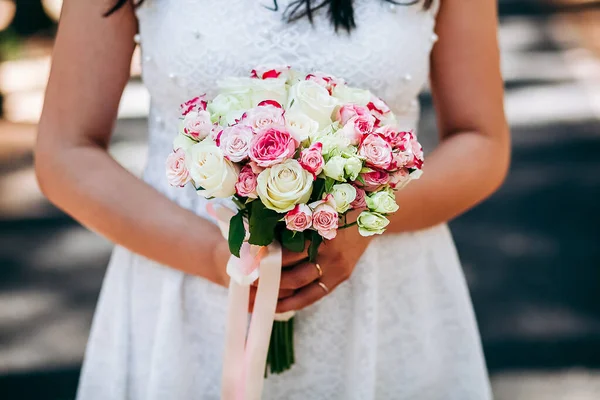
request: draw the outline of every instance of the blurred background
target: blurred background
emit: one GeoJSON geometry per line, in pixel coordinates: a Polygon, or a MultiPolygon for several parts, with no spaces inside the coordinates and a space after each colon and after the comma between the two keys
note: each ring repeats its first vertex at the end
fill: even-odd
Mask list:
{"type": "MultiPolygon", "coordinates": [[[[470,287],[497,400],[600,400],[600,193],[600,2],[588,0],[500,0],[500,39],[506,88],[506,109],[513,135],[513,163],[505,186],[489,200],[451,223],[470,287]]],[[[51,58],[52,43],[61,4],[60,0],[0,0],[0,399],[73,399],[94,307],[111,250],[111,244],[87,230],[43,199],[34,179],[32,150],[51,58]]],[[[139,79],[138,52],[132,64],[132,78],[124,94],[111,150],[115,158],[137,174],[144,165],[148,95],[139,79]]],[[[422,95],[423,113],[422,130],[435,129],[430,94],[422,95]]]]}

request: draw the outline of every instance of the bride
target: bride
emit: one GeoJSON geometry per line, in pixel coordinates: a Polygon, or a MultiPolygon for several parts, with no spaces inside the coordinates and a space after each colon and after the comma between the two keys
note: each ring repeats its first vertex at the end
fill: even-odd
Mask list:
{"type": "Polygon", "coordinates": [[[180,103],[202,92],[214,97],[218,78],[243,75],[259,64],[287,64],[304,71],[321,70],[346,79],[351,85],[366,88],[387,101],[404,126],[415,127],[420,109],[416,98],[429,76],[437,115],[440,144],[427,157],[423,178],[397,194],[400,207],[384,236],[368,239],[349,228],[320,250],[318,268],[300,256],[285,253],[278,311],[301,310],[296,317],[296,364],[288,372],[267,377],[263,397],[271,399],[427,399],[485,400],[491,395],[475,319],[457,254],[445,222],[474,206],[496,190],[505,177],[509,160],[509,134],[503,110],[503,93],[498,56],[496,1],[430,0],[408,2],[377,0],[336,0],[312,1],[226,0],[146,0],[136,6],[128,0],[81,1],[65,0],[36,148],[36,171],[42,190],[50,200],[85,225],[116,243],[93,322],[78,393],[81,400],[170,399],[215,399],[219,397],[226,301],[228,245],[205,210],[207,201],[188,190],[170,188],[163,171],[174,138],[180,103]],[[142,47],[143,79],[152,97],[149,121],[149,155],[142,181],[121,167],[107,153],[121,95],[127,81],[135,41],[142,47]]]}

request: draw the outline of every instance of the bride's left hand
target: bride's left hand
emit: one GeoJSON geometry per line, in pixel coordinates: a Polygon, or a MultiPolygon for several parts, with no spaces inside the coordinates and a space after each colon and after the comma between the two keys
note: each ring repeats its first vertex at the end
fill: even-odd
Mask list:
{"type": "Polygon", "coordinates": [[[336,238],[325,241],[320,245],[316,263],[309,262],[307,252],[299,253],[290,252],[284,249],[283,256],[283,264],[284,268],[281,275],[280,294],[277,306],[276,312],[280,313],[289,311],[302,309],[314,303],[333,291],[336,287],[350,277],[356,265],[370,242],[371,238],[361,237],[356,226],[345,229],[339,229],[336,238]]]}

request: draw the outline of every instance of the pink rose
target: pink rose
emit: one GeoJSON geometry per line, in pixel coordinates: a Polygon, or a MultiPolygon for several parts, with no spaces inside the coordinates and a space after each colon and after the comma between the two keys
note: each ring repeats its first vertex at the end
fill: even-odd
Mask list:
{"type": "Polygon", "coordinates": [[[364,136],[372,132],[375,123],[375,119],[366,107],[360,106],[353,104],[348,104],[341,107],[338,111],[336,119],[343,125],[342,131],[343,135],[349,139],[352,145],[358,145],[364,136]]]}
{"type": "Polygon", "coordinates": [[[390,175],[390,179],[389,183],[391,188],[398,190],[404,187],[411,179],[409,172],[404,168],[402,168],[394,172],[390,175]]]}
{"type": "Polygon", "coordinates": [[[381,126],[376,129],[374,133],[378,134],[380,136],[385,140],[395,149],[403,145],[405,141],[404,137],[406,132],[401,132],[396,130],[390,126],[381,126]]]}
{"type": "Polygon", "coordinates": [[[387,172],[379,170],[373,170],[373,171],[365,173],[360,174],[365,183],[361,185],[364,190],[368,192],[376,191],[380,189],[389,182],[391,176],[387,172]]]}
{"type": "Polygon", "coordinates": [[[301,232],[311,227],[312,221],[312,211],[308,205],[304,204],[297,204],[292,210],[287,213],[284,219],[285,220],[287,229],[293,231],[297,231],[301,232]]]}
{"type": "Polygon", "coordinates": [[[257,176],[249,165],[245,165],[241,170],[239,174],[237,183],[235,185],[236,193],[240,196],[255,199],[258,197],[256,190],[257,184],[257,176]]]}
{"type": "Polygon", "coordinates": [[[256,175],[260,174],[261,172],[265,170],[265,168],[260,166],[254,161],[250,161],[247,165],[249,166],[256,175]]]}
{"type": "Polygon", "coordinates": [[[372,132],[374,125],[374,121],[371,116],[367,117],[357,116],[349,120],[344,126],[341,131],[344,136],[349,139],[351,145],[358,145],[362,141],[363,137],[367,135],[372,132]]]}
{"type": "Polygon", "coordinates": [[[395,171],[404,167],[412,163],[413,163],[414,157],[412,151],[394,151],[392,157],[392,161],[388,170],[391,171],[395,171]]]}
{"type": "Polygon", "coordinates": [[[358,187],[355,187],[356,191],[356,195],[355,200],[349,205],[353,209],[360,210],[365,209],[367,208],[366,199],[366,191],[358,187]]]}
{"type": "Polygon", "coordinates": [[[388,142],[378,135],[369,135],[364,138],[358,150],[359,155],[365,158],[367,165],[377,168],[388,169],[392,161],[392,148],[388,142]]]}
{"type": "Polygon", "coordinates": [[[332,239],[336,237],[339,221],[339,217],[336,209],[336,205],[332,195],[328,194],[324,200],[315,202],[310,205],[313,210],[313,214],[312,218],[313,228],[316,229],[319,234],[326,239],[332,239]]]}
{"type": "Polygon", "coordinates": [[[205,94],[194,98],[180,105],[181,115],[185,117],[190,111],[206,110],[207,106],[207,103],[205,99],[205,94]]]}
{"type": "Polygon", "coordinates": [[[223,152],[224,156],[233,162],[240,162],[247,158],[250,144],[254,136],[251,127],[240,125],[233,125],[235,126],[225,128],[218,138],[219,146],[223,152]]]}
{"type": "Polygon", "coordinates": [[[417,169],[421,169],[424,161],[424,156],[423,149],[421,145],[412,131],[408,133],[409,137],[410,147],[414,157],[411,163],[407,164],[407,167],[417,169]]]}
{"type": "Polygon", "coordinates": [[[396,155],[397,161],[395,163],[399,168],[404,166],[413,169],[421,169],[424,159],[423,148],[412,131],[408,131],[406,132],[400,132],[401,137],[396,146],[398,150],[396,155]]]}
{"type": "Polygon", "coordinates": [[[282,105],[278,102],[274,100],[264,100],[257,104],[258,107],[264,106],[268,106],[269,105],[283,110],[283,109],[282,105]]]}
{"type": "Polygon", "coordinates": [[[223,128],[219,125],[213,125],[208,137],[209,138],[213,141],[214,141],[217,146],[220,146],[220,139],[223,132],[223,128]]]}
{"type": "Polygon", "coordinates": [[[379,123],[391,113],[389,106],[382,100],[376,96],[372,96],[371,101],[367,104],[367,108],[369,109],[371,113],[376,119],[376,124],[379,125],[379,123]]]}
{"type": "Polygon", "coordinates": [[[255,68],[251,71],[251,77],[254,78],[261,79],[278,78],[283,74],[287,74],[291,68],[290,66],[286,65],[262,65],[264,66],[259,66],[255,68]]]}
{"type": "Polygon", "coordinates": [[[369,120],[374,122],[374,118],[371,114],[368,108],[361,106],[353,104],[346,104],[341,107],[338,111],[336,116],[336,120],[339,121],[342,126],[346,125],[347,122],[353,118],[358,117],[364,117],[369,120]]]}
{"type": "Polygon", "coordinates": [[[260,105],[245,112],[240,122],[242,124],[251,127],[254,132],[257,133],[268,128],[275,127],[282,127],[286,124],[283,115],[284,111],[279,104],[275,102],[279,107],[275,106],[269,102],[261,102],[262,105],[260,105]]]}
{"type": "Polygon", "coordinates": [[[335,87],[340,84],[344,84],[343,80],[327,74],[320,72],[313,72],[315,73],[308,74],[305,79],[316,83],[328,90],[330,96],[335,87]]]}
{"type": "Polygon", "coordinates": [[[270,128],[255,135],[252,141],[249,153],[250,159],[255,162],[258,166],[266,168],[282,162],[287,159],[292,158],[296,150],[296,143],[292,136],[287,131],[276,128],[270,128]]]}
{"type": "Polygon", "coordinates": [[[317,175],[321,173],[325,162],[322,155],[322,143],[316,142],[308,148],[304,150],[300,153],[299,163],[303,168],[312,174],[315,179],[317,175]]]}
{"type": "Polygon", "coordinates": [[[185,164],[185,152],[183,148],[179,148],[173,152],[167,157],[166,164],[166,174],[169,184],[173,186],[178,186],[182,187],[190,181],[190,175],[188,170],[185,164]]]}
{"type": "Polygon", "coordinates": [[[200,141],[204,139],[211,133],[213,126],[210,117],[210,112],[203,110],[196,111],[194,110],[187,113],[182,122],[183,126],[183,134],[197,141],[200,141]]]}

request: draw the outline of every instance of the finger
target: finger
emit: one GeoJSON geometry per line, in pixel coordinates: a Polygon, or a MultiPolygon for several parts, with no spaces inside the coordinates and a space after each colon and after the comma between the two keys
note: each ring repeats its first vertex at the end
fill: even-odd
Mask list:
{"type": "Polygon", "coordinates": [[[278,298],[281,299],[283,299],[294,295],[295,294],[295,290],[289,289],[280,289],[279,292],[278,298]]]}
{"type": "Polygon", "coordinates": [[[319,285],[320,281],[316,281],[296,291],[294,295],[283,299],[279,300],[277,305],[276,312],[281,313],[289,311],[295,311],[300,310],[316,302],[327,295],[331,289],[326,290],[319,285]]]}
{"type": "Polygon", "coordinates": [[[283,267],[287,267],[295,265],[303,261],[308,260],[308,254],[304,252],[292,252],[288,250],[283,251],[282,260],[282,265],[283,267]]]}
{"type": "Polygon", "coordinates": [[[308,259],[308,249],[309,243],[307,240],[304,250],[301,252],[294,252],[284,248],[282,254],[282,265],[285,267],[297,264],[303,261],[308,259]]]}
{"type": "Polygon", "coordinates": [[[280,288],[287,289],[298,289],[303,287],[318,279],[321,275],[315,263],[304,262],[289,269],[282,271],[281,276],[280,288]]]}

